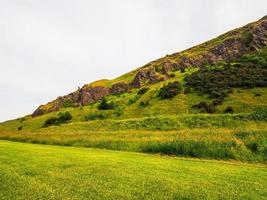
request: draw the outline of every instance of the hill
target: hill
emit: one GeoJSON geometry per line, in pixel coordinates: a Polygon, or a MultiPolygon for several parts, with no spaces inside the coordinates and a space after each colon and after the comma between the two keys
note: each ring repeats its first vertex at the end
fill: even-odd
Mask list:
{"type": "Polygon", "coordinates": [[[101,80],[86,85],[74,92],[56,99],[45,105],[41,105],[33,114],[16,119],[0,123],[0,139],[46,144],[90,147],[151,153],[158,153],[193,157],[223,159],[232,159],[253,162],[267,162],[267,156],[267,56],[267,16],[259,20],[229,32],[209,41],[181,52],[168,55],[113,80],[101,80]]]}
{"type": "Polygon", "coordinates": [[[245,26],[226,33],[216,38],[181,52],[172,54],[151,62],[142,67],[132,71],[113,80],[100,80],[86,85],[74,92],[62,97],[59,97],[55,100],[45,105],[41,105],[33,114],[33,116],[43,115],[42,114],[59,110],[59,109],[68,105],[77,106],[84,106],[96,102],[105,96],[110,95],[126,93],[135,89],[148,85],[149,87],[154,84],[171,78],[172,72],[194,67],[201,67],[207,64],[215,63],[221,60],[228,61],[235,59],[252,52],[261,50],[267,43],[266,35],[267,23],[267,18],[266,16],[256,22],[252,23],[245,26]]]}

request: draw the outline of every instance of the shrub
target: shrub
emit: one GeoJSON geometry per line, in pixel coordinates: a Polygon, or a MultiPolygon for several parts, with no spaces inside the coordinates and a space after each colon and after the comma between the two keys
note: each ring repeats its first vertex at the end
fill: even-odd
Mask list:
{"type": "Polygon", "coordinates": [[[200,103],[193,105],[193,108],[204,109],[206,110],[207,106],[207,103],[202,101],[200,103]]]}
{"type": "Polygon", "coordinates": [[[257,108],[251,115],[252,119],[257,120],[263,121],[267,121],[267,107],[260,107],[262,108],[257,108]]]}
{"type": "Polygon", "coordinates": [[[71,114],[68,112],[64,112],[66,113],[59,113],[59,119],[58,117],[59,123],[65,123],[67,121],[71,120],[72,118],[71,114]]]}
{"type": "Polygon", "coordinates": [[[149,103],[147,102],[142,102],[144,101],[140,102],[140,104],[139,105],[143,107],[145,107],[149,105],[149,103]]]}
{"type": "Polygon", "coordinates": [[[203,102],[201,102],[197,104],[193,105],[193,108],[195,108],[199,109],[203,112],[211,113],[215,113],[216,112],[216,108],[215,108],[214,104],[206,104],[208,103],[201,101],[203,102]]]}
{"type": "Polygon", "coordinates": [[[184,94],[187,94],[191,92],[191,88],[188,87],[184,89],[184,94]]]}
{"type": "Polygon", "coordinates": [[[47,127],[53,125],[55,125],[58,119],[57,117],[50,117],[52,118],[48,118],[45,122],[43,126],[43,127],[47,127]]]}
{"type": "Polygon", "coordinates": [[[214,100],[213,100],[212,104],[215,106],[222,105],[223,101],[222,99],[216,99],[214,100]]]}
{"type": "Polygon", "coordinates": [[[160,88],[158,95],[159,98],[162,99],[169,99],[174,97],[181,92],[182,87],[181,86],[179,82],[177,81],[173,82],[169,82],[166,86],[165,84],[162,88],[160,88]]]}
{"type": "Polygon", "coordinates": [[[246,47],[249,47],[251,42],[252,42],[253,38],[253,36],[251,32],[249,31],[247,31],[243,33],[242,38],[244,43],[246,47]]]}
{"type": "Polygon", "coordinates": [[[130,105],[136,102],[140,97],[141,96],[137,95],[135,96],[128,101],[129,106],[130,105]]]}
{"type": "Polygon", "coordinates": [[[185,69],[183,68],[181,68],[180,72],[183,73],[185,72],[185,69]]]}
{"type": "Polygon", "coordinates": [[[18,128],[19,131],[23,129],[23,127],[21,126],[19,127],[18,128]]]}
{"type": "Polygon", "coordinates": [[[103,110],[107,110],[115,108],[114,107],[114,103],[110,102],[112,103],[108,103],[106,99],[104,98],[103,98],[98,106],[98,109],[103,110]]]}
{"type": "Polygon", "coordinates": [[[61,113],[61,111],[58,115],[58,117],[54,117],[48,118],[45,122],[42,127],[44,128],[52,125],[59,125],[65,123],[66,123],[72,119],[72,117],[70,113],[69,112],[61,113]]]}
{"type": "Polygon", "coordinates": [[[234,111],[233,107],[229,106],[228,105],[224,111],[224,113],[233,113],[234,111]]]}
{"type": "Polygon", "coordinates": [[[261,96],[261,94],[259,93],[255,93],[256,98],[257,97],[261,96]]]}
{"type": "Polygon", "coordinates": [[[140,89],[137,94],[140,95],[142,95],[146,93],[149,89],[150,88],[144,87],[140,89]]]}
{"type": "Polygon", "coordinates": [[[175,77],[175,73],[174,75],[173,73],[169,75],[172,79],[173,78],[175,77]]]}
{"type": "Polygon", "coordinates": [[[212,104],[208,104],[206,110],[207,113],[215,113],[216,111],[216,109],[214,105],[212,104]]]}

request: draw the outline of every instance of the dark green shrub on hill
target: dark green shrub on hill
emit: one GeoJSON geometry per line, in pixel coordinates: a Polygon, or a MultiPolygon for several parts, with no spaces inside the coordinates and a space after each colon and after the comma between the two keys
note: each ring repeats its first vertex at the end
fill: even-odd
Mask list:
{"type": "Polygon", "coordinates": [[[138,95],[142,95],[146,93],[149,89],[150,88],[144,87],[140,89],[137,93],[138,95]]]}
{"type": "Polygon", "coordinates": [[[149,102],[147,102],[141,101],[139,105],[142,107],[147,107],[149,104],[149,102]]]}
{"type": "Polygon", "coordinates": [[[242,39],[246,47],[249,47],[252,41],[253,41],[253,37],[252,33],[248,30],[249,31],[244,32],[242,36],[242,39]]]}
{"type": "Polygon", "coordinates": [[[262,108],[257,108],[251,115],[252,119],[257,120],[263,121],[267,121],[267,107],[260,107],[262,108]]]}
{"type": "Polygon", "coordinates": [[[72,115],[68,112],[63,112],[65,113],[59,113],[59,119],[58,117],[59,123],[66,123],[64,122],[68,121],[72,119],[72,115]]]}
{"type": "Polygon", "coordinates": [[[42,127],[44,128],[52,125],[58,125],[66,123],[72,119],[72,117],[70,113],[68,112],[61,113],[61,111],[58,115],[58,117],[54,117],[48,118],[45,122],[42,127]]]}
{"type": "Polygon", "coordinates": [[[173,73],[169,75],[172,79],[173,78],[175,77],[175,73],[174,75],[173,73]]]}
{"type": "Polygon", "coordinates": [[[203,112],[211,113],[215,113],[216,111],[215,105],[213,104],[206,104],[208,103],[201,101],[203,102],[201,102],[197,104],[193,105],[193,108],[195,108],[199,109],[203,112]]]}
{"type": "Polygon", "coordinates": [[[158,95],[159,98],[162,99],[169,99],[174,97],[180,93],[182,89],[181,84],[177,81],[173,82],[169,82],[166,86],[165,84],[162,88],[160,88],[158,95]]]}
{"type": "Polygon", "coordinates": [[[103,110],[109,110],[114,108],[115,106],[113,102],[109,103],[107,101],[105,98],[103,98],[98,106],[98,109],[103,110]]]}
{"type": "Polygon", "coordinates": [[[229,106],[225,108],[227,109],[224,110],[224,113],[233,113],[234,112],[233,107],[229,106]]]}

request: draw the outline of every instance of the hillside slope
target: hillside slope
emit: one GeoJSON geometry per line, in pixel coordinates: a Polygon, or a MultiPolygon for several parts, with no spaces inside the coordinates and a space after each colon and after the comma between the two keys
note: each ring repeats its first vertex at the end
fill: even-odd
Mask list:
{"type": "Polygon", "coordinates": [[[33,113],[32,116],[38,116],[50,112],[57,111],[61,108],[67,105],[78,106],[84,106],[96,102],[106,96],[112,94],[119,94],[129,92],[135,88],[139,88],[145,85],[150,85],[169,79],[171,72],[192,67],[202,67],[203,65],[215,63],[221,60],[228,61],[238,58],[246,54],[256,51],[258,51],[267,45],[267,18],[266,16],[259,20],[242,27],[226,33],[216,38],[181,52],[172,54],[151,62],[142,67],[132,71],[113,80],[101,80],[85,85],[74,92],[56,99],[44,105],[39,106],[33,113]]]}
{"type": "Polygon", "coordinates": [[[57,99],[45,105],[38,108],[34,114],[0,123],[0,139],[34,143],[89,147],[150,153],[159,153],[190,157],[223,159],[227,160],[232,159],[253,162],[267,162],[267,34],[267,16],[260,20],[225,34],[196,47],[162,58],[113,80],[101,80],[87,85],[75,92],[57,99]]]}

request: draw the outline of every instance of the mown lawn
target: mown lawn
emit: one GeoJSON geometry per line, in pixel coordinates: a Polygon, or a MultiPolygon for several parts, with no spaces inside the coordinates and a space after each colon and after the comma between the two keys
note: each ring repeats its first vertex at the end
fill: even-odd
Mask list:
{"type": "Polygon", "coordinates": [[[247,164],[239,162],[218,161],[191,159],[134,153],[71,147],[63,147],[22,143],[5,141],[0,141],[0,199],[95,199],[115,199],[113,200],[126,199],[243,199],[267,199],[267,169],[265,164],[247,164]]]}

